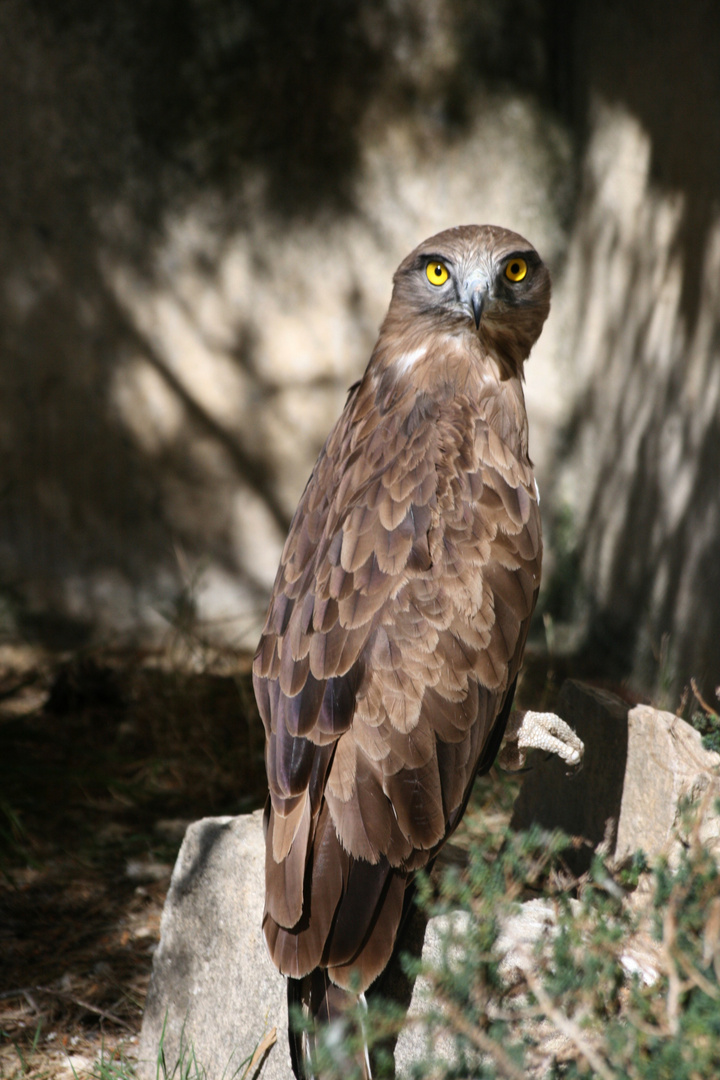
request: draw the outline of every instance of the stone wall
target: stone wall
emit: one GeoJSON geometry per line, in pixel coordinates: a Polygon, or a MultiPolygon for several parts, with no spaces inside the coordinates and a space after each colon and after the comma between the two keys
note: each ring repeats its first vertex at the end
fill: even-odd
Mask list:
{"type": "Polygon", "coordinates": [[[643,1],[630,4],[582,5],[574,52],[587,86],[580,186],[561,285],[564,363],[573,374],[572,405],[558,432],[556,474],[563,478],[553,508],[570,507],[579,576],[573,596],[581,621],[583,648],[590,665],[600,657],[618,676],[631,673],[646,686],[672,697],[693,673],[709,692],[720,683],[720,565],[716,557],[720,532],[720,64],[720,10],[711,3],[693,3],[683,8],[643,1]]]}
{"type": "Polygon", "coordinates": [[[720,571],[713,554],[720,504],[718,269],[719,16],[713,3],[576,5],[563,0],[422,0],[246,4],[240,0],[119,0],[110,7],[83,1],[7,0],[0,9],[0,493],[0,592],[3,628],[66,646],[109,636],[162,634],[178,612],[189,612],[236,644],[254,644],[286,528],[319,447],[365,363],[389,298],[392,270],[412,246],[437,229],[461,222],[496,222],[524,232],[554,268],[555,311],[528,367],[528,405],[548,538],[546,613],[575,629],[567,646],[652,684],[664,635],[669,679],[720,671],[720,571]]]}

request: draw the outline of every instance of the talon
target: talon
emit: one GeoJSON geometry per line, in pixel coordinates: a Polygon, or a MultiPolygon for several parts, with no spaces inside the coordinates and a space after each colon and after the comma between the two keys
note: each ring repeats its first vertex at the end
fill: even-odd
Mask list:
{"type": "Polygon", "coordinates": [[[579,765],[584,753],[584,744],[570,726],[556,714],[528,711],[520,718],[514,719],[508,730],[509,741],[517,744],[517,750],[538,749],[555,754],[568,764],[574,766],[579,765]]]}

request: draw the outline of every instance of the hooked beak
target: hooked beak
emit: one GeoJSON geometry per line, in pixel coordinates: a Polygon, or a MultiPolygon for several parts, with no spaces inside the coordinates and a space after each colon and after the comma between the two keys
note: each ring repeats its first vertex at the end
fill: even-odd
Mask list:
{"type": "Polygon", "coordinates": [[[468,313],[472,315],[477,330],[479,327],[484,309],[489,299],[490,289],[490,283],[486,276],[477,272],[465,281],[464,294],[464,306],[468,313]]]}
{"type": "Polygon", "coordinates": [[[472,292],[471,303],[476,329],[478,329],[482,315],[483,308],[486,296],[485,292],[478,287],[472,292]]]}

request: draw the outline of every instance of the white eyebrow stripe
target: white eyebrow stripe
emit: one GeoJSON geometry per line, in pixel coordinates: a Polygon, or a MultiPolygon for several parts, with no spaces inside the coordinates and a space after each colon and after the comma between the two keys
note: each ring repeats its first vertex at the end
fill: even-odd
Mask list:
{"type": "Polygon", "coordinates": [[[409,352],[404,353],[399,356],[395,362],[395,365],[399,371],[407,371],[419,360],[427,353],[427,346],[420,346],[409,352]]]}

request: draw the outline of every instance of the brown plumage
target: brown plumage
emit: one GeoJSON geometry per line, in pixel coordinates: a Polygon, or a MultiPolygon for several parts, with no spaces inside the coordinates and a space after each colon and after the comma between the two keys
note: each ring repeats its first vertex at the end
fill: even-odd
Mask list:
{"type": "Polygon", "coordinates": [[[392,301],[365,374],[349,393],[347,404],[319,457],[290,527],[253,670],[255,691],[265,728],[268,781],[265,938],[278,970],[296,980],[322,968],[337,987],[368,987],[389,961],[400,923],[406,887],[415,870],[429,863],[462,817],[474,776],[491,765],[500,744],[541,576],[541,529],[522,388],[523,366],[550,309],[550,274],[531,245],[516,233],[490,226],[468,226],[445,231],[424,242],[404,260],[395,274],[392,301]]]}

